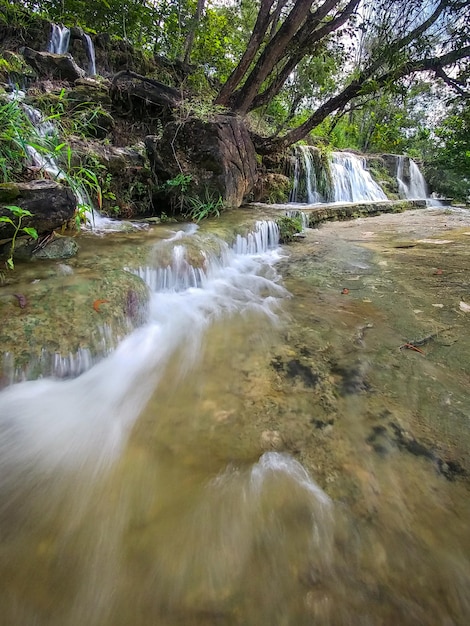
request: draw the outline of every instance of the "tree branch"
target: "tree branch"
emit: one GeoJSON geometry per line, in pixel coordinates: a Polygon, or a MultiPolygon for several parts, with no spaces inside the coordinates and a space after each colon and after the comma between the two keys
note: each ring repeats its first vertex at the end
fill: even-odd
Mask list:
{"type": "MultiPolygon", "coordinates": [[[[351,82],[344,90],[321,105],[304,123],[280,138],[256,139],[257,151],[261,153],[273,152],[282,150],[302,139],[332,113],[346,106],[346,104],[362,93],[369,77],[363,73],[359,78],[351,82]]],[[[427,71],[437,72],[459,60],[470,57],[470,45],[442,55],[406,63],[400,67],[385,73],[381,76],[374,79],[374,91],[378,91],[389,82],[398,80],[413,73],[427,71]]]]}

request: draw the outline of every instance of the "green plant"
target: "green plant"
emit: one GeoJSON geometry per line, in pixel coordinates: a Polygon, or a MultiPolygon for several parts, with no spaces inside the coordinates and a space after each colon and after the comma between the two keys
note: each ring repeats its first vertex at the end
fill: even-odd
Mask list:
{"type": "Polygon", "coordinates": [[[190,208],[186,215],[192,220],[197,222],[210,217],[219,217],[224,205],[222,197],[212,198],[206,190],[206,196],[205,201],[197,197],[188,197],[186,201],[190,208]]]}
{"type": "Polygon", "coordinates": [[[14,233],[10,245],[9,256],[6,262],[7,268],[13,270],[14,268],[14,263],[13,259],[16,241],[18,235],[21,231],[34,239],[38,239],[38,234],[35,228],[22,226],[22,221],[24,217],[32,217],[31,212],[16,205],[11,205],[4,207],[8,210],[17,218],[17,223],[11,218],[7,216],[0,216],[0,222],[8,223],[14,227],[14,233]]]}
{"type": "Polygon", "coordinates": [[[279,218],[276,222],[279,228],[279,238],[281,243],[289,243],[295,239],[295,235],[302,232],[303,228],[301,219],[297,217],[291,217],[286,216],[279,218]]]}
{"type": "Polygon", "coordinates": [[[28,137],[35,136],[34,128],[25,113],[16,100],[9,100],[0,104],[0,173],[2,182],[7,182],[22,171],[24,166],[24,161],[27,155],[28,137]]]}
{"type": "Polygon", "coordinates": [[[187,174],[179,173],[174,177],[165,181],[161,187],[163,189],[178,189],[182,193],[187,192],[189,185],[192,180],[192,174],[187,174]]]}

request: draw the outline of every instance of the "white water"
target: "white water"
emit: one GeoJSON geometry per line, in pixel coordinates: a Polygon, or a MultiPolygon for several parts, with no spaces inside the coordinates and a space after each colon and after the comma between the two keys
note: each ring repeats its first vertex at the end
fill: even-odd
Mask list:
{"type": "Polygon", "coordinates": [[[344,152],[334,152],[332,155],[331,168],[334,192],[334,202],[343,202],[380,201],[389,199],[379,185],[373,180],[369,172],[366,168],[366,159],[350,153],[344,152]]]}
{"type": "Polygon", "coordinates": [[[397,171],[396,175],[400,197],[407,199],[425,199],[429,197],[429,195],[426,182],[417,164],[411,158],[400,155],[397,158],[397,171]],[[405,174],[405,168],[408,161],[409,165],[409,172],[407,177],[405,174]]]}
{"type": "Polygon", "coordinates": [[[86,52],[89,62],[88,70],[87,72],[89,76],[95,76],[97,72],[96,71],[96,63],[95,50],[93,42],[90,36],[86,33],[84,33],[83,38],[85,44],[86,52]]]}
{"type": "Polygon", "coordinates": [[[69,46],[70,40],[70,30],[65,26],[53,23],[51,26],[51,32],[49,41],[47,47],[47,51],[54,54],[67,54],[69,46]]]}
{"type": "MultiPolygon", "coordinates": [[[[83,228],[90,228],[95,231],[118,231],[128,227],[128,223],[124,223],[101,215],[94,206],[87,189],[81,183],[65,173],[58,164],[51,152],[47,150],[43,152],[32,145],[27,145],[26,148],[31,164],[50,177],[58,182],[65,181],[70,185],[79,205],[87,207],[85,212],[86,222],[83,228]]],[[[14,90],[9,97],[18,101],[28,117],[36,132],[35,143],[40,145],[57,134],[57,129],[53,122],[44,117],[41,111],[24,103],[25,92],[14,90]]],[[[144,228],[142,225],[132,225],[137,228],[144,228]]]]}
{"type": "Polygon", "coordinates": [[[365,158],[346,152],[332,152],[330,161],[331,187],[329,192],[320,192],[317,178],[318,174],[315,170],[314,153],[317,149],[310,146],[297,146],[293,187],[289,202],[313,204],[328,202],[344,202],[378,201],[387,200],[387,196],[381,188],[372,178],[366,166],[365,158]]]}
{"type": "Polygon", "coordinates": [[[194,281],[194,269],[187,261],[181,262],[186,256],[185,248],[197,234],[180,231],[169,240],[157,244],[152,256],[156,264],[169,246],[173,246],[170,264],[161,272],[155,265],[136,271],[148,282],[151,293],[148,322],[125,339],[111,355],[74,380],[61,381],[52,379],[19,383],[0,393],[0,430],[3,435],[0,445],[0,494],[25,471],[32,481],[37,474],[52,474],[61,468],[88,468],[94,473],[109,465],[118,457],[132,426],[157,385],[168,361],[177,348],[184,345],[185,357],[181,369],[181,375],[197,362],[204,331],[216,320],[227,316],[251,313],[275,322],[278,302],[288,294],[278,283],[274,265],[279,256],[273,236],[274,229],[268,222],[259,222],[255,231],[246,237],[243,246],[238,238],[235,248],[248,252],[237,252],[218,239],[213,244],[221,250],[221,255],[207,254],[204,268],[194,281]]]}
{"type": "MultiPolygon", "coordinates": [[[[70,42],[70,29],[63,25],[52,23],[51,26],[51,32],[47,47],[47,51],[54,54],[64,55],[68,53],[70,42]]],[[[96,60],[94,44],[91,38],[87,33],[83,33],[82,39],[88,60],[88,65],[87,74],[90,76],[96,76],[96,60]]]]}

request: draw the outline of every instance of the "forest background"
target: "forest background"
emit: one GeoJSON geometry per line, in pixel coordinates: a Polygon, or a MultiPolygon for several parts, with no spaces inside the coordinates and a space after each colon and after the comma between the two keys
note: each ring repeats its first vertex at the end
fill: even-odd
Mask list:
{"type": "Polygon", "coordinates": [[[179,66],[178,84],[169,85],[191,95],[193,107],[227,110],[246,119],[259,155],[284,150],[297,141],[306,141],[332,149],[352,149],[367,153],[407,154],[421,162],[432,189],[441,195],[466,200],[470,194],[470,109],[469,105],[470,7],[467,1],[322,0],[94,0],[18,0],[7,2],[0,0],[4,8],[0,17],[8,20],[12,11],[37,13],[54,22],[81,27],[91,33],[104,32],[127,41],[150,56],[164,58],[179,66]]]}

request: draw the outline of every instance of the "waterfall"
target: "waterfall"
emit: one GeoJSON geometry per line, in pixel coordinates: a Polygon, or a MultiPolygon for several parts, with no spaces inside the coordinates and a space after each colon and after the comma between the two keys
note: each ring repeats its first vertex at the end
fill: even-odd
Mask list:
{"type": "Polygon", "coordinates": [[[293,188],[289,202],[313,204],[325,202],[348,202],[381,201],[388,199],[381,187],[374,181],[366,167],[366,159],[351,153],[343,152],[332,152],[328,165],[324,163],[317,148],[309,146],[296,146],[293,188]]]}
{"type": "MultiPolygon", "coordinates": [[[[48,44],[47,45],[47,51],[51,53],[63,55],[68,53],[70,41],[70,29],[64,26],[64,25],[52,23],[51,26],[51,32],[48,44]]],[[[90,76],[96,76],[96,65],[95,50],[93,42],[91,38],[87,33],[83,33],[82,39],[88,61],[88,67],[87,74],[90,76]]]]}
{"type": "Polygon", "coordinates": [[[293,179],[293,187],[290,196],[289,201],[293,203],[300,203],[315,204],[325,201],[323,195],[318,191],[319,183],[316,172],[320,169],[314,159],[319,155],[318,150],[309,146],[301,145],[295,146],[295,161],[293,179]]]}
{"type": "Polygon", "coordinates": [[[88,68],[88,72],[87,72],[89,76],[96,76],[96,67],[95,50],[93,42],[90,36],[84,32],[83,39],[85,46],[87,56],[89,63],[88,68]]]}
{"type": "Polygon", "coordinates": [[[369,172],[366,168],[366,158],[345,152],[333,152],[332,157],[331,168],[333,181],[334,193],[334,202],[343,202],[380,201],[389,199],[379,185],[373,180],[369,172]]]}
{"type": "Polygon", "coordinates": [[[301,221],[303,230],[309,228],[309,224],[310,222],[308,213],[300,210],[286,210],[285,213],[286,217],[298,219],[301,221]]]}
{"type": "Polygon", "coordinates": [[[66,54],[68,51],[70,40],[70,30],[66,27],[62,25],[51,23],[51,33],[49,41],[47,47],[47,51],[54,54],[66,54]]]}
{"type": "Polygon", "coordinates": [[[396,175],[400,197],[407,199],[425,199],[429,197],[426,182],[417,164],[411,158],[401,155],[397,156],[397,170],[396,175]]]}
{"type": "Polygon", "coordinates": [[[121,451],[131,427],[156,387],[171,357],[179,347],[184,346],[185,358],[181,365],[181,375],[198,361],[203,334],[210,325],[220,318],[247,313],[265,317],[273,322],[277,319],[276,309],[288,292],[279,284],[274,266],[280,257],[274,240],[276,229],[274,223],[260,222],[252,233],[237,239],[236,245],[231,247],[215,236],[206,235],[201,271],[195,272],[189,260],[192,250],[199,248],[203,240],[194,230],[179,231],[172,237],[156,244],[149,258],[149,266],[135,270],[148,283],[150,298],[147,322],[127,336],[113,352],[76,378],[69,380],[43,379],[18,383],[0,392],[0,428],[4,435],[1,445],[2,469],[0,492],[9,489],[8,481],[18,478],[16,470],[34,482],[36,476],[52,476],[60,467],[81,469],[90,464],[93,472],[108,466],[121,451]],[[167,280],[162,282],[158,270],[168,255],[167,280]]]}
{"type": "MultiPolygon", "coordinates": [[[[26,148],[31,164],[47,174],[54,180],[67,182],[76,197],[78,205],[89,207],[85,214],[88,222],[94,230],[120,230],[122,226],[121,222],[103,216],[95,209],[85,186],[62,170],[52,153],[47,150],[42,151],[29,143],[26,148]]],[[[15,100],[25,113],[32,125],[32,142],[39,146],[46,145],[57,133],[57,129],[51,120],[45,118],[39,110],[23,102],[24,92],[16,90],[9,95],[11,100],[15,100]]]]}

